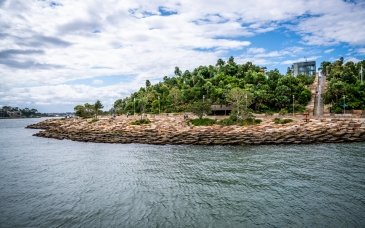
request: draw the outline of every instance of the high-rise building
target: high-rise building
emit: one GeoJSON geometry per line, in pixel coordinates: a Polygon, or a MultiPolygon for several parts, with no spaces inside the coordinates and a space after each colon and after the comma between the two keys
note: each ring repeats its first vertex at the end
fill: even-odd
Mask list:
{"type": "Polygon", "coordinates": [[[304,61],[306,62],[301,62],[293,63],[292,67],[292,71],[294,76],[299,76],[297,75],[303,74],[308,76],[312,76],[316,74],[316,62],[314,61],[304,61]]]}

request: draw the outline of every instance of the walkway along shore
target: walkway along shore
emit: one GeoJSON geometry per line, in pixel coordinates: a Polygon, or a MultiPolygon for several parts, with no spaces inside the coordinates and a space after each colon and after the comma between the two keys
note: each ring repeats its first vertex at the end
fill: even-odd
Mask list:
{"type": "Polygon", "coordinates": [[[358,142],[365,141],[365,119],[358,118],[354,119],[340,118],[311,119],[307,124],[301,119],[295,119],[294,122],[282,125],[273,123],[272,119],[265,118],[261,124],[248,126],[222,126],[218,125],[208,126],[189,126],[181,115],[174,115],[168,116],[158,115],[150,117],[151,123],[146,125],[131,125],[131,122],[141,117],[135,117],[117,116],[116,118],[104,117],[95,122],[85,119],[74,118],[64,119],[49,119],[36,124],[27,126],[27,128],[40,129],[44,129],[34,136],[59,139],[67,139],[76,141],[106,143],[130,143],[153,144],[184,144],[207,145],[234,145],[257,144],[298,144],[321,143],[358,142]]]}

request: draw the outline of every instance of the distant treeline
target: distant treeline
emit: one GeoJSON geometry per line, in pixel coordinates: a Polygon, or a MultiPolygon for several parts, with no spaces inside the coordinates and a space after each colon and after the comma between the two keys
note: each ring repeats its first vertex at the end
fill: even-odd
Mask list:
{"type": "Polygon", "coordinates": [[[38,110],[33,108],[32,109],[28,108],[20,109],[22,108],[7,106],[3,106],[0,110],[0,118],[27,118],[42,117],[44,114],[38,112],[38,110]]]}

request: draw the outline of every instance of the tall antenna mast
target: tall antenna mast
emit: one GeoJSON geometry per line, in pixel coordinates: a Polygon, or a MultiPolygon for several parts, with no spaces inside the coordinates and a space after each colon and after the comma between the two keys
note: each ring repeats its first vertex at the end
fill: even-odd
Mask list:
{"type": "Polygon", "coordinates": [[[361,79],[361,86],[363,83],[363,67],[361,64],[361,71],[360,69],[361,79]]]}

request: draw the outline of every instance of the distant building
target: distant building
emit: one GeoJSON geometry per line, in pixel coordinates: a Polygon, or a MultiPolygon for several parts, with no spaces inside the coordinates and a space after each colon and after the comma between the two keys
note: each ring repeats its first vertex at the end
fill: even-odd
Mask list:
{"type": "Polygon", "coordinates": [[[294,76],[299,76],[297,75],[303,74],[308,76],[312,76],[316,74],[316,62],[314,61],[304,61],[306,62],[301,62],[293,63],[292,67],[292,71],[294,76]]]}

